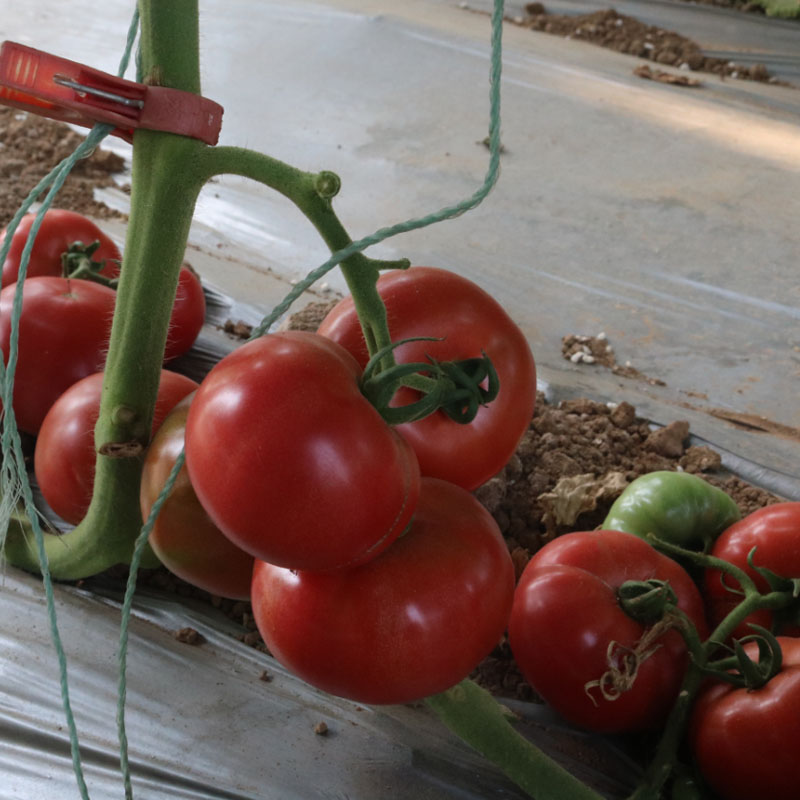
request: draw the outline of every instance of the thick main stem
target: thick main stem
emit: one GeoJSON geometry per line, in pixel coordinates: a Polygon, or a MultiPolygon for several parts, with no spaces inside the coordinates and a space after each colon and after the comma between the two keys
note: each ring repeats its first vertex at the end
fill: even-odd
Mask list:
{"type": "MultiPolygon", "coordinates": [[[[167,133],[139,130],[134,135],[131,210],[95,436],[98,449],[94,493],[86,517],[75,530],[58,537],[47,536],[45,544],[53,578],[72,579],[93,575],[117,563],[129,561],[142,524],[139,508],[141,453],[149,438],[168,326],[196,199],[205,179],[199,160],[206,147],[201,142],[167,133]]],[[[193,92],[199,91],[197,0],[140,0],[142,65],[147,81],[193,92]]],[[[5,552],[10,563],[38,572],[40,562],[33,542],[9,530],[5,552]]]]}

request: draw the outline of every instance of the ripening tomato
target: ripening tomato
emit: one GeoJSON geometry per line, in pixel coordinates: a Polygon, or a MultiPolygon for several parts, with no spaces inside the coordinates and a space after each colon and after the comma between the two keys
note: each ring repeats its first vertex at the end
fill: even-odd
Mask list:
{"type": "MultiPolygon", "coordinates": [[[[34,454],[34,471],[43,496],[52,509],[65,521],[77,525],[84,517],[92,496],[96,458],[94,432],[99,413],[103,373],[94,373],[73,384],[55,402],[45,417],[37,438],[34,454]]],[[[154,415],[152,430],[157,430],[166,416],[181,399],[195,390],[199,385],[188,377],[162,369],[154,415]]]]}
{"type": "Polygon", "coordinates": [[[186,427],[186,460],[191,482],[200,501],[215,523],[234,543],[257,558],[294,569],[333,569],[358,564],[378,555],[405,529],[414,511],[419,490],[419,469],[415,456],[402,437],[389,427],[359,390],[360,367],[348,352],[327,338],[306,332],[286,331],[251,340],[221,360],[204,379],[191,406],[186,427]]]}
{"type": "MultiPolygon", "coordinates": [[[[471,491],[496,474],[510,459],[528,427],[533,413],[536,389],[535,365],[528,343],[519,328],[495,300],[472,281],[449,271],[428,267],[413,267],[384,273],[378,280],[377,287],[387,311],[389,328],[393,342],[415,337],[440,337],[442,341],[416,341],[401,345],[394,352],[398,363],[426,361],[429,356],[439,361],[460,360],[488,355],[497,372],[500,388],[497,398],[481,409],[470,424],[459,424],[439,411],[421,420],[396,426],[417,453],[422,474],[447,480],[471,491]]],[[[352,299],[346,297],[323,319],[319,333],[341,344],[364,366],[367,361],[367,349],[352,299]]],[[[418,398],[412,389],[402,388],[396,395],[395,404],[404,406],[418,398]]]]}
{"type": "MultiPolygon", "coordinates": [[[[116,297],[114,290],[93,282],[46,276],[28,278],[24,283],[22,310],[19,329],[18,360],[15,374],[13,402],[18,429],[33,434],[37,433],[48,410],[63,392],[79,379],[103,369],[116,297]]],[[[0,291],[0,345],[6,365],[9,359],[12,307],[17,284],[11,284],[0,291]]]]}
{"type": "MultiPolygon", "coordinates": [[[[703,689],[695,701],[689,727],[689,739],[694,756],[701,773],[722,800],[795,800],[800,794],[800,763],[796,746],[800,738],[800,639],[792,637],[777,637],[782,653],[782,669],[761,688],[751,689],[734,686],[726,682],[713,682],[703,689]]],[[[758,656],[757,642],[749,642],[743,647],[752,659],[758,656]]]]}
{"type": "Polygon", "coordinates": [[[280,568],[257,560],[253,573],[252,600],[254,618],[270,652],[289,669],[309,683],[329,693],[371,704],[407,703],[443,691],[466,677],[500,640],[507,623],[514,590],[514,569],[505,543],[491,515],[465,490],[440,480],[425,478],[411,528],[375,559],[356,568],[329,573],[313,573],[280,568]]]}
{"type": "MultiPolygon", "coordinates": [[[[753,580],[760,591],[767,591],[767,581],[747,564],[748,554],[754,547],[753,564],[758,567],[765,567],[784,578],[800,578],[800,502],[783,502],[761,508],[728,527],[715,541],[711,554],[744,570],[753,580]]],[[[731,576],[722,577],[720,571],[708,569],[704,576],[704,592],[708,602],[710,622],[717,625],[740,601],[742,596],[730,590],[739,590],[738,582],[731,576]]],[[[753,632],[749,624],[754,623],[769,629],[773,626],[774,613],[766,608],[748,616],[736,629],[733,636],[743,636],[753,632]]],[[[800,626],[795,615],[795,620],[781,620],[779,632],[794,636],[800,635],[800,626]]]]}
{"type": "MultiPolygon", "coordinates": [[[[163,565],[180,578],[214,595],[235,599],[249,600],[254,559],[231,542],[216,526],[202,507],[195,493],[184,465],[178,474],[172,489],[158,513],[149,537],[149,543],[163,565]]],[[[182,399],[168,415],[156,433],[148,449],[144,463],[140,491],[142,518],[147,519],[183,449],[186,420],[194,393],[182,399]]]]}
{"type": "Polygon", "coordinates": [[[589,730],[609,733],[653,729],[663,721],[678,693],[687,664],[687,651],[683,638],[675,629],[667,630],[640,653],[638,664],[630,657],[645,634],[646,626],[630,617],[619,604],[618,589],[625,581],[666,580],[677,595],[679,607],[687,614],[704,637],[706,630],[702,598],[689,575],[681,566],[632,533],[598,530],[569,533],[552,540],[534,555],[521,576],[516,592],[509,628],[509,644],[522,674],[543,699],[572,723],[589,730]],[[608,691],[606,696],[597,682],[601,680],[608,691]]]}
{"type": "Polygon", "coordinates": [[[165,363],[185,353],[192,347],[205,321],[206,305],[203,287],[199,277],[192,268],[184,264],[180,269],[178,286],[170,320],[164,358],[165,363]]]}
{"type": "MultiPolygon", "coordinates": [[[[113,240],[88,218],[76,212],[52,208],[44,216],[30,257],[26,278],[48,275],[61,278],[63,272],[62,255],[76,242],[87,246],[97,241],[101,244],[92,255],[93,262],[107,262],[99,273],[106,278],[119,277],[122,255],[113,240]]],[[[164,361],[169,361],[188,351],[195,341],[205,321],[206,307],[204,292],[199,276],[187,263],[181,267],[174,306],[171,316],[164,361]]],[[[35,215],[30,214],[23,217],[12,238],[12,244],[3,266],[2,287],[16,282],[22,255],[35,215]]],[[[4,230],[0,235],[0,245],[5,237],[4,230]]]]}
{"type": "MultiPolygon", "coordinates": [[[[50,209],[45,213],[34,243],[26,275],[27,278],[46,275],[62,277],[62,263],[61,256],[75,241],[87,246],[98,240],[100,245],[91,258],[95,261],[108,261],[101,274],[111,278],[118,270],[117,262],[121,259],[120,251],[112,239],[88,218],[76,212],[59,209],[50,209]]],[[[36,214],[27,214],[22,219],[13,235],[10,249],[2,268],[2,287],[7,286],[16,282],[23,251],[36,214]]],[[[4,241],[6,234],[5,229],[0,235],[0,244],[4,241]]]]}

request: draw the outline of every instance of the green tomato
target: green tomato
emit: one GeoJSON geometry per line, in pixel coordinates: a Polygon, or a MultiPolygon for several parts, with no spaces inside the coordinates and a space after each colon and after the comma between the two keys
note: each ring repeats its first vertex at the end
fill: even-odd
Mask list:
{"type": "Polygon", "coordinates": [[[738,506],[730,496],[698,476],[686,472],[656,471],[641,476],[630,483],[613,504],[601,528],[608,530],[617,530],[635,534],[643,538],[650,534],[665,542],[690,549],[707,551],[714,539],[741,516],[738,506]]]}

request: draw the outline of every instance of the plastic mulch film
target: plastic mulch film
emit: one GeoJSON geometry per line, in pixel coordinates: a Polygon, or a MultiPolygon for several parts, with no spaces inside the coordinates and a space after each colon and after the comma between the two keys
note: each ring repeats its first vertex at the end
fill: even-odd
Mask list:
{"type": "MultiPolygon", "coordinates": [[[[126,718],[134,796],[140,800],[243,800],[336,798],[356,800],[522,799],[526,796],[483,759],[457,740],[421,705],[410,707],[367,707],[322,694],[290,675],[274,659],[238,641],[239,628],[209,605],[147,590],[137,593],[130,629],[126,718]],[[173,634],[190,626],[205,640],[198,647],[181,642],[173,634]],[[328,726],[325,735],[316,732],[321,722],[328,726]]],[[[50,640],[45,602],[39,579],[8,567],[0,596],[0,796],[4,800],[64,800],[78,796],[60,699],[55,658],[50,640]]],[[[101,800],[124,796],[119,773],[115,717],[117,698],[117,653],[122,585],[96,580],[79,586],[56,587],[58,620],[68,655],[71,697],[82,746],[82,760],[90,795],[101,800]]],[[[609,798],[625,796],[637,777],[636,767],[609,741],[575,732],[556,720],[541,706],[515,703],[521,731],[609,798]]]]}

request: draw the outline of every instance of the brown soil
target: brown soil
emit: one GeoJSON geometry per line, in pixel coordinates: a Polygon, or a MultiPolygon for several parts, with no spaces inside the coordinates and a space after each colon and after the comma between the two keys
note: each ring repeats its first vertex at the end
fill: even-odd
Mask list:
{"type": "MultiPolygon", "coordinates": [[[[0,154],[0,227],[5,227],[22,204],[31,189],[63,159],[70,155],[84,139],[66,126],[14,109],[0,106],[0,140],[2,147],[0,154]]],[[[89,158],[78,162],[56,198],[55,206],[72,210],[94,217],[108,218],[121,215],[101,202],[94,200],[93,189],[114,185],[113,175],[124,171],[124,160],[116,154],[98,148],[89,158]]]]}
{"type": "MultiPolygon", "coordinates": [[[[779,83],[769,72],[764,64],[738,65],[728,60],[705,55],[697,43],[675,32],[649,25],[611,9],[576,16],[547,13],[544,4],[536,2],[525,5],[525,16],[509,18],[509,22],[522,27],[568,38],[581,40],[663,65],[696,72],[712,73],[723,77],[779,83]]],[[[697,85],[697,81],[673,81],[669,82],[697,85]]],[[[651,78],[655,75],[639,71],[640,77],[651,78]]],[[[660,80],[666,80],[662,72],[660,80]]]]}
{"type": "MultiPolygon", "coordinates": [[[[611,504],[629,481],[649,471],[666,469],[693,472],[730,493],[745,513],[780,499],[749,485],[721,469],[720,455],[710,448],[689,445],[689,423],[679,420],[656,430],[626,402],[610,405],[587,398],[551,405],[540,394],[532,422],[515,455],[501,473],[479,489],[475,494],[498,521],[518,573],[541,545],[566,531],[592,528],[602,522],[611,504]]],[[[0,183],[0,217],[8,221],[33,184],[76,145],[78,138],[62,125],[0,109],[0,173],[7,178],[0,183]]],[[[92,199],[92,188],[109,184],[113,172],[122,168],[116,157],[99,150],[81,168],[59,199],[59,206],[103,217],[115,213],[92,199]]],[[[179,595],[203,598],[241,624],[240,639],[248,645],[264,650],[248,603],[225,600],[199,591],[163,570],[142,572],[139,583],[171,590],[179,595]]],[[[533,699],[533,694],[516,669],[506,644],[502,642],[473,674],[478,681],[499,695],[533,699]]],[[[562,353],[565,358],[621,370],[604,335],[565,337],[562,353]]],[[[330,304],[315,304],[304,309],[289,319],[288,327],[315,329],[330,304]]],[[[188,644],[202,644],[202,638],[187,627],[175,632],[176,637],[188,644]]]]}

